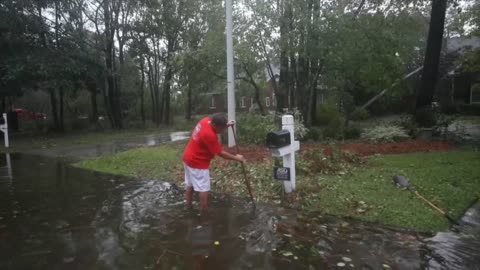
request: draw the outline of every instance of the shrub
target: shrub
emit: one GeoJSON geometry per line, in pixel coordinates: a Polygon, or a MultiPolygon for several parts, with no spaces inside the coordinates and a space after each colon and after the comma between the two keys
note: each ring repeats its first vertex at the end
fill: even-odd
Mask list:
{"type": "Polygon", "coordinates": [[[71,130],[84,130],[88,129],[90,125],[90,121],[88,118],[84,119],[76,118],[74,118],[69,121],[68,122],[69,125],[71,130]]]}
{"type": "Polygon", "coordinates": [[[321,139],[322,135],[322,130],[320,128],[316,127],[311,127],[308,132],[303,139],[305,140],[309,140],[318,141],[321,139]]]}
{"type": "Polygon", "coordinates": [[[362,132],[360,128],[356,127],[346,127],[344,131],[344,139],[357,139],[361,137],[361,132],[362,132]]]}
{"type": "Polygon", "coordinates": [[[397,126],[399,126],[407,132],[407,134],[409,134],[411,135],[415,133],[417,128],[417,125],[414,118],[410,115],[401,115],[399,119],[394,121],[390,122],[390,125],[397,126]]]}
{"type": "MultiPolygon", "coordinates": [[[[305,127],[302,114],[301,113],[297,108],[292,109],[294,110],[284,110],[285,115],[286,114],[290,114],[294,116],[295,130],[295,135],[296,139],[300,139],[304,138],[307,134],[309,130],[309,129],[305,127]]],[[[277,116],[280,117],[281,119],[281,116],[277,116]]]]}
{"type": "Polygon", "coordinates": [[[323,104],[325,105],[321,106],[317,113],[316,121],[318,125],[328,126],[331,121],[335,121],[341,117],[342,119],[341,114],[335,104],[323,104]]]}
{"type": "Polygon", "coordinates": [[[458,113],[458,109],[456,105],[451,103],[446,103],[441,106],[441,112],[447,114],[454,114],[458,113]]]}
{"type": "Polygon", "coordinates": [[[250,113],[238,115],[237,120],[237,125],[236,125],[239,138],[241,141],[241,143],[263,145],[265,144],[265,139],[268,132],[274,131],[278,129],[275,123],[275,118],[273,114],[269,114],[264,116],[258,114],[250,113]]]}
{"type": "Polygon", "coordinates": [[[382,125],[366,131],[362,134],[362,138],[372,142],[392,142],[401,140],[409,138],[406,132],[402,127],[394,125],[382,125]]]}
{"type": "Polygon", "coordinates": [[[459,106],[458,104],[458,109],[462,114],[473,115],[480,115],[480,104],[460,104],[459,106]]]}
{"type": "Polygon", "coordinates": [[[332,103],[327,103],[320,107],[317,114],[316,124],[322,126],[322,137],[328,139],[335,139],[342,138],[343,136],[344,119],[341,113],[338,109],[336,105],[332,103]]]}
{"type": "MultiPolygon", "coordinates": [[[[274,131],[279,130],[279,123],[281,123],[281,115],[269,114],[263,116],[259,114],[251,113],[245,113],[247,114],[242,114],[237,117],[238,134],[242,143],[264,145],[267,133],[274,131]]],[[[303,123],[303,119],[300,112],[296,108],[292,111],[285,111],[285,113],[294,115],[295,125],[295,136],[297,139],[301,139],[306,136],[309,130],[305,127],[303,123]]]]}
{"type": "Polygon", "coordinates": [[[350,117],[351,120],[365,120],[369,118],[369,112],[365,109],[361,109],[359,110],[355,110],[350,117]]]}
{"type": "Polygon", "coordinates": [[[324,138],[333,139],[338,139],[343,137],[344,127],[344,123],[343,118],[339,117],[337,117],[332,119],[329,123],[323,130],[323,136],[324,138]]]}
{"type": "Polygon", "coordinates": [[[417,109],[415,116],[416,119],[415,119],[417,123],[421,126],[426,127],[431,127],[435,125],[436,123],[436,112],[431,108],[419,108],[421,109],[417,109]]]}

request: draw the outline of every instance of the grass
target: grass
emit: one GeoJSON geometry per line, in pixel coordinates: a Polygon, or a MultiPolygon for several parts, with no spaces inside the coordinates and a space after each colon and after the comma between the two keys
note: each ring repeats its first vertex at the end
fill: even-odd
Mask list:
{"type": "MultiPolygon", "coordinates": [[[[333,159],[326,164],[325,157],[299,157],[297,163],[297,204],[305,211],[319,211],[333,215],[354,217],[363,220],[422,231],[438,231],[447,229],[448,224],[444,218],[417,198],[411,192],[398,189],[392,185],[392,176],[397,174],[404,175],[421,194],[440,207],[448,210],[455,217],[460,217],[469,203],[480,195],[480,155],[477,151],[466,150],[462,151],[375,156],[359,164],[345,164],[341,161],[333,159]],[[315,166],[325,166],[326,170],[322,172],[315,170],[315,166]]],[[[183,173],[181,162],[181,155],[184,145],[179,143],[170,145],[132,150],[115,155],[81,162],[75,165],[85,168],[110,173],[150,179],[158,179],[182,183],[183,173]]],[[[271,172],[273,162],[268,159],[260,163],[247,163],[247,167],[257,199],[273,203],[278,203],[281,187],[280,183],[272,179],[271,172]]],[[[214,191],[247,197],[239,165],[232,166],[220,159],[214,161],[211,171],[215,180],[219,179],[219,183],[213,186],[214,191]]]]}
{"type": "Polygon", "coordinates": [[[92,159],[82,161],[78,163],[74,164],[74,166],[97,171],[102,172],[146,179],[172,180],[172,174],[182,168],[180,144],[169,144],[153,148],[140,148],[120,153],[115,155],[92,159]]]}
{"type": "Polygon", "coordinates": [[[415,197],[413,193],[397,189],[392,183],[392,176],[398,174],[406,176],[419,193],[441,208],[446,209],[455,217],[460,217],[469,203],[480,196],[480,156],[478,152],[470,151],[458,151],[456,152],[423,153],[372,157],[368,165],[353,169],[349,174],[341,176],[318,176],[317,179],[322,187],[320,193],[308,195],[306,206],[310,209],[321,209],[325,212],[336,215],[353,216],[364,220],[371,221],[423,231],[435,231],[442,230],[448,227],[448,223],[442,216],[415,197]]]}

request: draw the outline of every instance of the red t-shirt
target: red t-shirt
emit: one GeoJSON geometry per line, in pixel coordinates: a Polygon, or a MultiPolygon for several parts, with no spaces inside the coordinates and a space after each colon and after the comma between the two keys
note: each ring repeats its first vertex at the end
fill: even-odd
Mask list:
{"type": "Polygon", "coordinates": [[[211,120],[208,116],[199,121],[193,131],[190,139],[183,156],[183,160],[185,164],[192,168],[199,169],[208,169],[210,162],[215,156],[223,151],[223,147],[218,140],[217,134],[213,128],[210,124],[211,120]]]}

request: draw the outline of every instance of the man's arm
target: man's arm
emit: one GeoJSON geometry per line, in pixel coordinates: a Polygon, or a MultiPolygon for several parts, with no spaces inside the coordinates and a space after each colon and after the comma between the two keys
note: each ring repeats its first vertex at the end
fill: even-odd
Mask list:
{"type": "Polygon", "coordinates": [[[239,162],[243,162],[246,161],[245,157],[242,155],[238,154],[234,155],[230,153],[223,150],[220,154],[217,154],[221,157],[225,159],[239,161],[239,162]]]}

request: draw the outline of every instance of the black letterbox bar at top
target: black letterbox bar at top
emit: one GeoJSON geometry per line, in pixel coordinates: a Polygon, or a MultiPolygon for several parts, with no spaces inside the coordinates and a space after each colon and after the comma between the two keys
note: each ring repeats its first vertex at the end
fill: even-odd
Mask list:
{"type": "Polygon", "coordinates": [[[290,132],[287,130],[279,130],[281,131],[270,132],[267,134],[266,141],[266,146],[269,148],[280,148],[291,144],[290,136],[290,132]]]}

